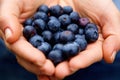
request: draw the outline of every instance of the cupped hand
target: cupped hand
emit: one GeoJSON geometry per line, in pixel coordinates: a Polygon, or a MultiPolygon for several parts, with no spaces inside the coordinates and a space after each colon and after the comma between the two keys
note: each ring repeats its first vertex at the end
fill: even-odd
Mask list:
{"type": "Polygon", "coordinates": [[[67,76],[70,75],[80,69],[85,68],[94,63],[101,60],[103,57],[104,55],[104,59],[108,62],[113,62],[115,54],[111,57],[112,53],[115,53],[119,50],[120,38],[119,36],[120,32],[119,26],[120,22],[119,13],[112,1],[113,0],[105,0],[107,1],[101,0],[96,0],[92,1],[86,0],[52,0],[52,3],[51,0],[40,0],[42,1],[36,0],[19,0],[12,0],[12,2],[8,0],[1,0],[0,15],[0,21],[1,35],[3,39],[7,42],[6,45],[14,52],[17,57],[18,62],[25,68],[29,71],[30,71],[38,75],[38,80],[47,80],[51,79],[54,80],[54,77],[61,79],[62,79],[67,76]],[[22,26],[20,23],[24,21],[34,13],[40,4],[42,4],[42,3],[46,4],[49,6],[59,4],[63,6],[64,6],[68,5],[73,7],[74,10],[79,12],[81,16],[87,17],[91,19],[92,22],[96,23],[99,27],[99,38],[95,43],[89,44],[86,50],[81,52],[76,56],[74,57],[69,61],[65,61],[59,64],[55,67],[53,65],[51,61],[45,58],[45,57],[41,52],[34,48],[26,41],[22,35],[22,26]]]}

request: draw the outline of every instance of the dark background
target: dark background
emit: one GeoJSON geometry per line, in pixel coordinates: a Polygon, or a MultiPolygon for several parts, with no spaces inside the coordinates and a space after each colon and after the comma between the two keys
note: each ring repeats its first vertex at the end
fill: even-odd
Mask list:
{"type": "MultiPolygon", "coordinates": [[[[120,51],[119,51],[116,58],[115,62],[112,64],[107,64],[103,61],[96,63],[85,69],[80,70],[71,76],[70,76],[64,79],[67,80],[120,80],[120,51]]],[[[35,75],[27,71],[18,64],[16,60],[14,55],[5,47],[4,43],[0,38],[0,80],[37,80],[35,75]]],[[[120,0],[114,0],[115,3],[120,10],[120,0]]]]}

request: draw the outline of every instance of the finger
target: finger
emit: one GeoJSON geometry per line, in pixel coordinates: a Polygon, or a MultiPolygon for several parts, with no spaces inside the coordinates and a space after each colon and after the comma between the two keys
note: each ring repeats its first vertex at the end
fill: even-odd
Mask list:
{"type": "Polygon", "coordinates": [[[69,66],[68,61],[65,61],[57,65],[55,72],[55,76],[59,79],[61,80],[65,77],[71,74],[72,74],[72,72],[69,68],[69,66]]]}
{"type": "Polygon", "coordinates": [[[104,56],[104,60],[109,63],[112,63],[114,60],[117,52],[120,48],[120,38],[119,34],[120,36],[120,31],[119,26],[120,28],[119,24],[120,26],[120,21],[119,23],[120,19],[119,21],[117,21],[109,23],[109,22],[104,26],[103,31],[104,36],[105,40],[103,44],[103,50],[104,56]],[[111,25],[111,29],[110,27],[111,25]]]}
{"type": "Polygon", "coordinates": [[[22,66],[27,70],[37,75],[45,74],[46,75],[50,75],[48,76],[53,75],[54,71],[54,68],[52,64],[51,66],[51,63],[48,59],[46,62],[44,65],[45,66],[40,67],[42,66],[38,66],[31,63],[18,56],[16,57],[18,62],[21,66],[22,66]],[[47,67],[46,68],[46,66],[47,66],[47,67]]]}
{"type": "Polygon", "coordinates": [[[40,69],[39,71],[37,67],[38,66],[33,65],[35,64],[30,63],[23,59],[18,56],[16,56],[17,60],[18,63],[23,67],[30,72],[34,73],[35,74],[40,75],[41,73],[40,69]]]}
{"type": "Polygon", "coordinates": [[[27,61],[39,66],[43,66],[46,61],[46,59],[43,53],[32,46],[29,42],[24,39],[24,37],[20,37],[19,40],[14,43],[10,45],[9,46],[9,47],[14,53],[27,61]]]}
{"type": "Polygon", "coordinates": [[[4,34],[6,40],[10,43],[12,43],[16,41],[20,37],[22,28],[20,24],[18,19],[20,12],[19,5],[21,5],[17,3],[17,0],[11,0],[13,1],[7,0],[1,0],[0,16],[0,28],[4,34]]]}
{"type": "Polygon", "coordinates": [[[69,63],[70,69],[74,72],[78,71],[77,70],[85,68],[96,62],[100,61],[101,60],[103,55],[102,54],[102,39],[98,38],[100,39],[94,43],[89,44],[87,47],[87,49],[81,52],[76,56],[71,59],[69,63]]]}

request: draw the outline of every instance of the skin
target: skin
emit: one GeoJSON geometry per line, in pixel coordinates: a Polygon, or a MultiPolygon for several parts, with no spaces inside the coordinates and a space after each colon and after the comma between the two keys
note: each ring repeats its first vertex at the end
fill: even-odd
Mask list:
{"type": "Polygon", "coordinates": [[[12,51],[13,51],[16,56],[18,63],[24,67],[27,70],[37,75],[38,79],[39,80],[57,80],[62,79],[67,76],[72,74],[78,70],[81,69],[85,68],[96,62],[97,62],[103,59],[108,63],[112,63],[114,60],[116,53],[120,48],[120,14],[119,12],[113,3],[112,0],[31,0],[0,0],[0,35],[4,40],[6,44],[7,47],[12,51]],[[29,43],[25,40],[22,34],[23,26],[20,24],[23,22],[28,18],[32,16],[38,7],[39,5],[43,4],[43,3],[49,6],[49,7],[58,4],[62,6],[66,6],[67,5],[72,6],[75,11],[79,12],[82,17],[87,17],[93,22],[97,24],[99,28],[99,39],[94,43],[88,45],[86,50],[81,52],[76,56],[72,58],[68,61],[65,61],[59,64],[55,67],[50,60],[46,59],[42,52],[41,52],[36,49],[29,43]]]}

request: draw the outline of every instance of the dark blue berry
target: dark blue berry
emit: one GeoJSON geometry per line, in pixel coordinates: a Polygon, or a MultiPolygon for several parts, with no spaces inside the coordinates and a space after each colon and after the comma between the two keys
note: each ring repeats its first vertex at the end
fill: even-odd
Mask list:
{"type": "Polygon", "coordinates": [[[33,23],[33,25],[37,31],[39,35],[43,30],[45,30],[46,26],[46,24],[44,20],[40,19],[36,19],[33,23]]]}
{"type": "Polygon", "coordinates": [[[52,19],[47,23],[49,24],[47,24],[49,29],[54,32],[58,31],[60,29],[61,25],[61,24],[58,20],[52,19]]]}
{"type": "Polygon", "coordinates": [[[97,30],[98,32],[98,29],[96,25],[97,24],[92,23],[88,23],[85,28],[85,31],[90,28],[93,28],[97,30]]]}
{"type": "Polygon", "coordinates": [[[46,13],[47,15],[49,11],[49,10],[48,6],[43,4],[44,5],[41,5],[38,9],[38,11],[42,12],[41,11],[46,13]]]}
{"type": "Polygon", "coordinates": [[[61,22],[62,26],[66,26],[70,24],[71,22],[71,20],[69,16],[70,15],[64,14],[59,17],[59,21],[61,22]]]}
{"type": "Polygon", "coordinates": [[[85,30],[85,37],[88,42],[94,42],[98,39],[99,35],[98,31],[94,28],[89,28],[85,30]]]}
{"type": "Polygon", "coordinates": [[[81,51],[85,50],[87,46],[87,42],[85,38],[84,38],[82,35],[80,39],[80,37],[76,39],[75,38],[75,42],[79,44],[80,51],[81,51]]]}
{"type": "Polygon", "coordinates": [[[80,38],[85,38],[85,35],[76,34],[75,37],[75,39],[80,38]]]}
{"type": "Polygon", "coordinates": [[[89,19],[87,18],[80,18],[79,21],[79,25],[83,27],[84,27],[89,23],[90,23],[89,19]]]}
{"type": "Polygon", "coordinates": [[[64,45],[59,43],[57,45],[56,43],[53,47],[53,50],[59,50],[63,51],[63,47],[64,45]]]}
{"type": "Polygon", "coordinates": [[[68,43],[64,45],[63,50],[64,54],[67,59],[72,57],[78,54],[80,50],[79,47],[79,45],[78,44],[74,42],[75,43],[68,43]]]}
{"type": "Polygon", "coordinates": [[[49,42],[53,39],[52,38],[53,35],[51,31],[46,30],[44,31],[43,31],[41,35],[42,35],[43,39],[48,42],[49,42]]]}
{"type": "Polygon", "coordinates": [[[34,19],[41,19],[45,21],[46,23],[48,20],[48,15],[44,12],[37,12],[36,14],[35,12],[34,19]]]}
{"type": "Polygon", "coordinates": [[[72,12],[71,14],[70,12],[70,17],[73,22],[78,23],[80,18],[79,14],[76,12],[72,12]]]}
{"type": "Polygon", "coordinates": [[[50,8],[50,15],[52,15],[58,17],[63,13],[63,10],[61,6],[60,5],[56,5],[51,7],[50,8]]]}
{"type": "Polygon", "coordinates": [[[75,38],[75,36],[73,32],[67,30],[62,32],[61,31],[60,37],[60,41],[63,43],[70,42],[74,40],[75,38]]]}
{"type": "Polygon", "coordinates": [[[54,39],[55,44],[56,43],[60,42],[60,36],[61,32],[56,32],[57,33],[54,33],[53,37],[54,39]]]}
{"type": "Polygon", "coordinates": [[[52,19],[58,20],[55,16],[51,16],[50,15],[49,20],[54,20],[52,19]]]}
{"type": "Polygon", "coordinates": [[[44,53],[45,55],[46,56],[47,56],[49,52],[50,52],[52,48],[50,44],[46,42],[42,42],[40,46],[37,47],[37,49],[38,49],[44,53]]]}
{"type": "Polygon", "coordinates": [[[71,6],[64,6],[63,8],[63,12],[66,14],[70,14],[73,10],[71,6]]]}
{"type": "Polygon", "coordinates": [[[30,18],[28,19],[24,22],[24,26],[31,25],[32,25],[33,20],[34,19],[30,18]]]}
{"type": "Polygon", "coordinates": [[[76,34],[77,33],[78,33],[79,28],[77,24],[71,24],[67,26],[67,30],[69,30],[76,34]]]}
{"type": "Polygon", "coordinates": [[[35,28],[32,26],[25,26],[23,30],[23,34],[24,36],[27,40],[31,37],[35,35],[37,33],[35,28]]]}
{"type": "Polygon", "coordinates": [[[64,60],[62,51],[60,50],[52,50],[48,55],[48,59],[50,59],[54,64],[55,65],[56,65],[64,60]]]}
{"type": "Polygon", "coordinates": [[[33,46],[37,48],[37,47],[41,45],[42,41],[43,43],[44,41],[42,37],[38,35],[35,35],[29,39],[29,41],[33,46]]]}

